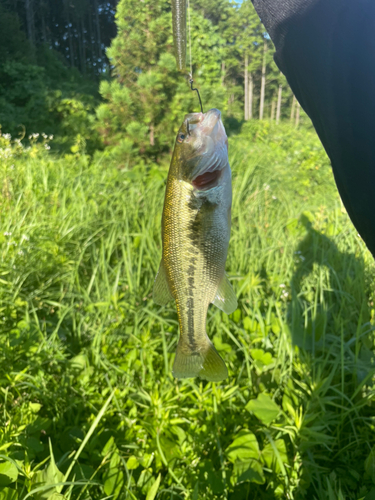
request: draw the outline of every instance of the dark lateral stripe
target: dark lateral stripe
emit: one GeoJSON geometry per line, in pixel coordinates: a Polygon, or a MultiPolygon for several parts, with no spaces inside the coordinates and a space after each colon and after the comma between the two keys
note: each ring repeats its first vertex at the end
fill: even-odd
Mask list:
{"type": "Polygon", "coordinates": [[[196,350],[197,346],[195,339],[194,322],[194,288],[195,290],[194,282],[195,266],[196,258],[192,257],[190,260],[190,264],[187,271],[188,277],[188,288],[187,293],[188,297],[187,302],[188,337],[190,348],[194,351],[196,350]]]}
{"type": "Polygon", "coordinates": [[[189,347],[190,347],[192,351],[196,351],[197,347],[196,340],[195,342],[194,327],[194,301],[193,297],[188,297],[186,304],[187,306],[187,325],[188,329],[187,336],[188,334],[189,347]]]}

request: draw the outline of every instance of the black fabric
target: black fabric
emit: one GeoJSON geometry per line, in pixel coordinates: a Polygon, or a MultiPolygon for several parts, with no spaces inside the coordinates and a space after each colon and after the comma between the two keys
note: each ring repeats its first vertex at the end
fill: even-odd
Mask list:
{"type": "Polygon", "coordinates": [[[253,4],[276,47],[275,61],[284,74],[301,105],[310,117],[331,161],[336,183],[347,211],[356,228],[370,250],[375,256],[375,0],[253,0],[253,4]]]}

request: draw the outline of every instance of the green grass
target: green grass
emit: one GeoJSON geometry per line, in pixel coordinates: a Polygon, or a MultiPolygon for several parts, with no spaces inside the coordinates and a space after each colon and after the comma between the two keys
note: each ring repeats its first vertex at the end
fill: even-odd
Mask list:
{"type": "Polygon", "coordinates": [[[161,253],[160,220],[168,165],[139,166],[128,172],[107,165],[105,154],[92,162],[81,152],[55,159],[41,144],[25,150],[0,137],[1,174],[0,293],[0,500],[117,499],[313,499],[322,500],[375,498],[373,277],[374,263],[340,204],[326,157],[312,131],[254,122],[230,140],[230,157],[233,174],[233,224],[227,270],[239,300],[239,308],[229,317],[211,306],[207,322],[208,334],[228,365],[229,377],[225,384],[212,384],[195,379],[177,382],[170,373],[179,332],[174,304],[159,308],[150,297],[161,253]]]}

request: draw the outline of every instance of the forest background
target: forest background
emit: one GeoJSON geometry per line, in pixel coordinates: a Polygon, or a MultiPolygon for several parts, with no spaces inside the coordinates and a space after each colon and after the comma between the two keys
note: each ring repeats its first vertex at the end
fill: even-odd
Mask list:
{"type": "MultiPolygon", "coordinates": [[[[154,3],[133,1],[94,1],[0,0],[0,38],[2,49],[0,57],[0,121],[3,132],[18,137],[43,132],[54,137],[53,148],[66,152],[75,142],[84,141],[89,155],[105,147],[108,154],[113,153],[121,165],[130,165],[142,158],[160,161],[161,154],[170,151],[175,133],[185,112],[197,110],[197,96],[189,90],[187,79],[177,71],[173,54],[170,3],[160,0],[154,3]]],[[[279,121],[289,119],[299,124],[299,108],[284,78],[273,61],[273,46],[249,0],[237,5],[226,1],[194,0],[191,4],[191,47],[194,79],[200,90],[205,109],[216,107],[222,111],[228,131],[238,131],[244,121],[255,118],[279,121]]]]}
{"type": "Polygon", "coordinates": [[[228,366],[229,376],[221,385],[194,379],[176,381],[171,374],[178,336],[178,323],[174,303],[161,308],[152,302],[152,287],[161,257],[161,215],[170,156],[178,127],[186,113],[199,110],[196,93],[190,90],[185,76],[177,72],[173,52],[169,0],[60,0],[0,0],[0,500],[222,500],[375,500],[375,408],[374,262],[352,225],[336,192],[329,161],[312,127],[274,63],[272,44],[249,0],[237,4],[222,0],[191,0],[191,35],[193,75],[205,108],[220,108],[228,135],[233,191],[231,238],[226,269],[238,299],[238,310],[228,316],[212,306],[207,313],[207,333],[228,366]]]}

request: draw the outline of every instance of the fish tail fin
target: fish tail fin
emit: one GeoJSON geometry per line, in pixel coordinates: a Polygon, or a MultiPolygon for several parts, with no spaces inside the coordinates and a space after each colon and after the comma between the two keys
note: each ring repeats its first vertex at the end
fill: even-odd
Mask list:
{"type": "Polygon", "coordinates": [[[180,338],[173,367],[173,374],[177,379],[185,378],[198,377],[213,382],[220,382],[228,377],[228,372],[225,363],[205,333],[203,340],[200,344],[199,348],[194,352],[181,336],[180,338]]]}

